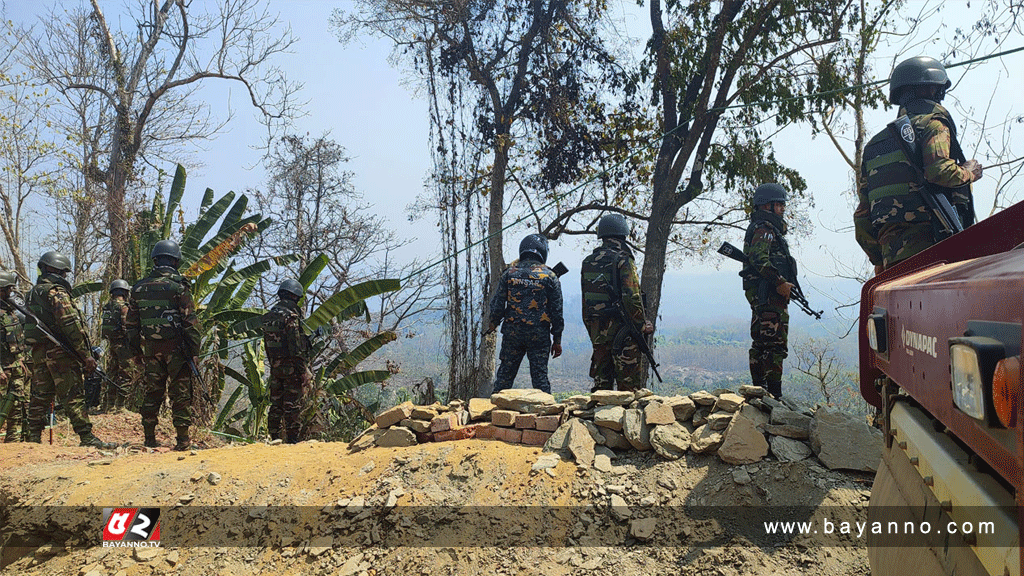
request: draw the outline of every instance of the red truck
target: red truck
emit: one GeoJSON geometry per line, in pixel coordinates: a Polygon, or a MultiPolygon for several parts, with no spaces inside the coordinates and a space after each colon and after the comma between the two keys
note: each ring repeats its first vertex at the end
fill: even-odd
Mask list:
{"type": "Polygon", "coordinates": [[[903,574],[1018,575],[1024,574],[1019,527],[1024,516],[1022,473],[1024,463],[1024,396],[1021,392],[1020,363],[1024,317],[1024,201],[978,223],[869,280],[862,289],[859,325],[860,390],[864,398],[879,410],[884,439],[882,459],[872,489],[868,523],[881,529],[868,535],[869,559],[874,576],[903,574]]]}

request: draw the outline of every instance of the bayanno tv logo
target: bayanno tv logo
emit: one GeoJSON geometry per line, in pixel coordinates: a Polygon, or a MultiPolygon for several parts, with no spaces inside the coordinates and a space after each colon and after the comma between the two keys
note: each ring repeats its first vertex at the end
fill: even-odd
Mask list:
{"type": "Polygon", "coordinates": [[[160,508],[104,508],[103,521],[103,547],[146,548],[160,546],[160,527],[159,520],[160,508]]]}

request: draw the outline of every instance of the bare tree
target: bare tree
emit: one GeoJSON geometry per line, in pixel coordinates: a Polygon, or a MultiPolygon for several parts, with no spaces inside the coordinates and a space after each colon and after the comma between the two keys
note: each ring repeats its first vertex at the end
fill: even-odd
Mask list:
{"type": "Polygon", "coordinates": [[[824,339],[810,338],[804,341],[796,343],[793,348],[795,358],[794,367],[797,371],[807,376],[826,406],[859,414],[866,414],[868,406],[860,396],[857,373],[838,357],[830,342],[824,339]]]}

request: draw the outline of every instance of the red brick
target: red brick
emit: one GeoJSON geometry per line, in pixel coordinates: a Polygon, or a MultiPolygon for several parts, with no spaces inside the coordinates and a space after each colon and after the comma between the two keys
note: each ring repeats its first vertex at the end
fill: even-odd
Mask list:
{"type": "Polygon", "coordinates": [[[552,435],[552,432],[548,432],[539,430],[528,429],[522,431],[522,443],[526,445],[535,446],[543,446],[552,435]]]}
{"type": "Polygon", "coordinates": [[[434,433],[434,441],[438,442],[462,440],[474,438],[477,430],[476,426],[466,426],[434,433]]]}
{"type": "Polygon", "coordinates": [[[454,429],[458,427],[459,421],[458,417],[455,413],[448,412],[437,416],[432,419],[430,425],[430,430],[435,433],[454,429]]]}
{"type": "Polygon", "coordinates": [[[533,414],[518,414],[515,419],[515,428],[520,429],[532,429],[536,427],[536,420],[537,416],[533,414]]]}
{"type": "Polygon", "coordinates": [[[434,435],[430,433],[426,433],[414,432],[418,443],[428,443],[434,441],[434,435]]]}
{"type": "Polygon", "coordinates": [[[491,412],[492,423],[498,426],[513,426],[516,418],[519,414],[518,412],[509,410],[495,410],[491,412]]]}
{"type": "Polygon", "coordinates": [[[521,443],[523,431],[511,428],[495,427],[494,432],[494,438],[509,443],[521,443]]]}
{"type": "Polygon", "coordinates": [[[561,423],[562,415],[550,415],[546,416],[536,416],[536,429],[542,431],[555,431],[561,423]]]}
{"type": "Polygon", "coordinates": [[[476,438],[481,439],[493,439],[495,436],[495,432],[496,427],[490,423],[480,423],[474,425],[476,428],[476,438]]]}

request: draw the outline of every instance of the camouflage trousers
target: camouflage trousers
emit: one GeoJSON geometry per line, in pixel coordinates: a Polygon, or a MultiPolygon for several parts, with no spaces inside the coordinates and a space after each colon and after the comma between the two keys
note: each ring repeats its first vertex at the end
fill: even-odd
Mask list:
{"type": "Polygon", "coordinates": [[[0,403],[9,395],[12,402],[7,412],[5,421],[6,433],[3,442],[14,442],[27,440],[28,434],[28,402],[29,398],[28,379],[21,363],[16,363],[3,368],[8,377],[6,386],[0,386],[0,403]]]}
{"type": "Polygon", "coordinates": [[[33,368],[31,388],[31,398],[28,410],[28,428],[30,437],[36,437],[46,427],[52,402],[60,403],[74,430],[80,437],[92,433],[92,424],[88,417],[84,394],[84,377],[82,369],[76,360],[60,347],[54,344],[44,343],[32,346],[33,368]]]}
{"type": "Polygon", "coordinates": [[[547,393],[551,392],[548,376],[548,359],[551,348],[550,332],[540,332],[522,333],[510,330],[502,332],[502,342],[499,354],[499,366],[495,379],[493,391],[497,392],[513,387],[522,360],[525,354],[529,362],[532,387],[547,393]]]}
{"type": "Polygon", "coordinates": [[[267,427],[272,440],[281,438],[282,426],[287,435],[287,441],[292,444],[301,441],[302,422],[301,417],[304,407],[305,394],[312,377],[304,360],[291,358],[271,359],[271,377],[269,385],[270,403],[267,427]]]}
{"type": "Polygon", "coordinates": [[[784,361],[788,354],[788,302],[773,289],[769,292],[767,300],[763,303],[758,301],[757,286],[746,291],[746,296],[752,308],[751,333],[752,345],[749,351],[749,364],[753,385],[763,387],[774,396],[779,398],[782,394],[781,385],[784,361]]]}
{"type": "Polygon", "coordinates": [[[143,403],[140,410],[143,427],[155,427],[158,421],[158,415],[166,396],[170,398],[173,425],[176,429],[191,426],[192,383],[190,370],[187,364],[189,359],[176,349],[166,350],[148,350],[144,357],[144,373],[143,380],[145,388],[143,403]]]}
{"type": "Polygon", "coordinates": [[[922,224],[910,224],[900,223],[883,225],[879,231],[878,240],[882,251],[884,268],[888,268],[925,250],[935,244],[933,228],[930,222],[922,224]]]}
{"type": "Polygon", "coordinates": [[[131,352],[126,342],[111,342],[107,358],[107,374],[114,384],[104,381],[103,386],[101,410],[105,411],[124,408],[132,395],[134,366],[132,362],[131,352]]]}
{"type": "Polygon", "coordinates": [[[622,323],[614,319],[607,320],[584,320],[593,345],[590,374],[594,381],[592,391],[615,389],[616,384],[620,391],[634,390],[643,387],[645,375],[640,370],[642,353],[631,337],[616,338],[625,327],[622,323]],[[617,339],[620,343],[617,347],[615,343],[617,339]]]}

